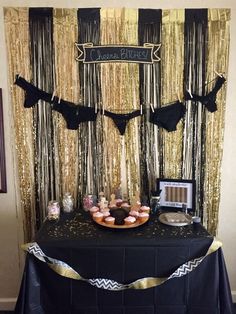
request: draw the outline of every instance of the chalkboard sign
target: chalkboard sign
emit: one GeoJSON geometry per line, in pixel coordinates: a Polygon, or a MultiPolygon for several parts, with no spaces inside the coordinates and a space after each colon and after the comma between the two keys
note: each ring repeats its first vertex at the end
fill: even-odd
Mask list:
{"type": "Polygon", "coordinates": [[[93,46],[93,43],[80,44],[76,43],[76,46],[79,52],[79,56],[75,59],[84,63],[91,63],[114,62],[122,62],[145,63],[152,63],[160,61],[160,57],[157,54],[160,48],[161,44],[152,44],[148,43],[143,46],[135,46],[115,45],[93,46]]]}

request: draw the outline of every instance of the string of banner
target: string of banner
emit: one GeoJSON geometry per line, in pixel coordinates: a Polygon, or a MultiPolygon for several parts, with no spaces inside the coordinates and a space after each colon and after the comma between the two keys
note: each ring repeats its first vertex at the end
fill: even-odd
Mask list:
{"type": "Polygon", "coordinates": [[[117,291],[129,289],[146,289],[158,286],[169,280],[175,278],[179,278],[184,276],[196,269],[207,256],[215,252],[222,246],[222,242],[215,238],[214,238],[205,255],[191,260],[183,264],[179,267],[171,274],[167,277],[147,277],[138,279],[130,283],[126,284],[120,283],[110,279],[104,278],[94,278],[90,279],[84,278],[82,276],[66,263],[57,259],[47,256],[36,242],[24,244],[22,247],[23,249],[36,257],[36,258],[45,263],[54,271],[61,276],[66,277],[72,279],[84,281],[95,287],[103,289],[117,291]]]}

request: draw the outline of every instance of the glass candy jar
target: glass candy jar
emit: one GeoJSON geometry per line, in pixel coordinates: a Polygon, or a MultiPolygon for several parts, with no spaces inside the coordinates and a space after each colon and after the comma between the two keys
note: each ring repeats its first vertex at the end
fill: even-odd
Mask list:
{"type": "Polygon", "coordinates": [[[65,193],[65,194],[62,201],[63,206],[63,210],[65,213],[69,213],[73,211],[74,207],[73,209],[73,202],[74,204],[72,196],[70,193],[65,193]]]}
{"type": "Polygon", "coordinates": [[[83,199],[83,208],[85,211],[89,211],[90,208],[94,206],[94,203],[95,199],[94,195],[90,194],[86,195],[85,195],[83,199]]]}
{"type": "Polygon", "coordinates": [[[59,202],[55,200],[51,200],[50,202],[49,200],[48,207],[48,212],[47,216],[48,220],[58,220],[60,216],[60,209],[59,202]]]}
{"type": "Polygon", "coordinates": [[[151,212],[155,214],[156,213],[160,210],[160,196],[152,196],[150,200],[150,202],[151,212]]]}

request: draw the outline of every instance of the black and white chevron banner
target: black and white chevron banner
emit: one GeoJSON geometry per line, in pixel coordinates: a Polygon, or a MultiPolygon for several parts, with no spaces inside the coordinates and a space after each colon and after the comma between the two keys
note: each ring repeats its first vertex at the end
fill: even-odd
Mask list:
{"type": "Polygon", "coordinates": [[[94,286],[98,288],[115,291],[118,291],[128,289],[145,289],[157,286],[163,283],[168,280],[178,277],[184,276],[191,272],[198,267],[203,260],[210,254],[214,252],[219,249],[222,245],[221,241],[220,241],[215,238],[209,248],[206,254],[203,256],[196,258],[185,263],[176,269],[170,276],[161,278],[155,277],[148,277],[142,278],[128,284],[122,284],[110,279],[101,278],[97,278],[87,279],[80,276],[74,269],[64,262],[50,257],[44,254],[42,250],[36,242],[26,244],[22,246],[23,249],[33,255],[40,260],[45,263],[57,273],[62,276],[73,279],[85,281],[94,286]]]}

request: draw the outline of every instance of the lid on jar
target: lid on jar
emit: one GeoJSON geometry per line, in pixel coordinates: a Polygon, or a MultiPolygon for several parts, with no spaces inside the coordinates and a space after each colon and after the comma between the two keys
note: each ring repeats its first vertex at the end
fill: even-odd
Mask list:
{"type": "Polygon", "coordinates": [[[56,200],[50,200],[48,204],[51,205],[57,205],[60,203],[56,200]]]}
{"type": "Polygon", "coordinates": [[[71,193],[69,192],[67,192],[63,195],[67,197],[71,196],[71,193]]]}

